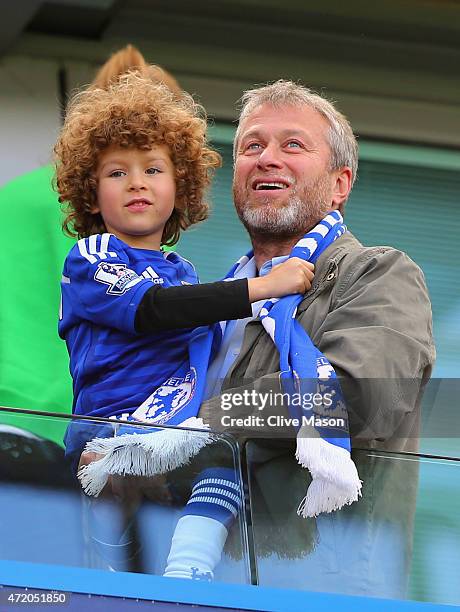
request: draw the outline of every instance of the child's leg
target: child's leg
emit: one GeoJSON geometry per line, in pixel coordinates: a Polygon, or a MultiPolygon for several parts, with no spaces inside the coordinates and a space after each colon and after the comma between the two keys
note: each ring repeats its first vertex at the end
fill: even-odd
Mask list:
{"type": "Polygon", "coordinates": [[[164,576],[202,580],[212,580],[214,568],[220,560],[223,548],[228,534],[228,530],[234,521],[242,504],[239,485],[237,481],[235,471],[230,468],[209,468],[202,471],[194,482],[191,496],[176,527],[173,538],[164,576]]]}

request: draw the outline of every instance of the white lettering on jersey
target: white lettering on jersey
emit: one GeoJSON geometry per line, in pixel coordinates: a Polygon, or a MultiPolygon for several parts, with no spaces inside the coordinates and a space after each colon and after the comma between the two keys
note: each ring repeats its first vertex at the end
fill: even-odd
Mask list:
{"type": "Polygon", "coordinates": [[[164,283],[164,279],[160,277],[159,276],[150,265],[144,271],[142,274],[143,277],[147,279],[152,280],[154,284],[162,284],[164,283]]]}

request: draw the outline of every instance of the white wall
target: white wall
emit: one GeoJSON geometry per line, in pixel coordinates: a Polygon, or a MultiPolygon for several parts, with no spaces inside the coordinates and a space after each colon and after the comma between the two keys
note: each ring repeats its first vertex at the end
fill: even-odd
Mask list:
{"type": "Polygon", "coordinates": [[[57,76],[58,64],[52,61],[15,57],[4,57],[0,64],[0,185],[15,177],[49,162],[53,145],[60,125],[60,119],[57,88],[57,76]]]}

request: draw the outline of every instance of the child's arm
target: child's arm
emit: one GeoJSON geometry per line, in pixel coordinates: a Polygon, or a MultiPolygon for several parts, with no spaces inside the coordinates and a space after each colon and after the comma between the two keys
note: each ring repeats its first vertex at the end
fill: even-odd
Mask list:
{"type": "Polygon", "coordinates": [[[297,258],[291,258],[277,266],[266,276],[249,279],[241,279],[229,282],[223,281],[213,283],[162,288],[158,286],[151,287],[144,295],[136,311],[135,328],[138,333],[147,333],[172,329],[188,328],[212,324],[222,320],[244,318],[252,315],[251,302],[297,293],[303,294],[310,289],[313,276],[314,265],[297,258]]]}
{"type": "MultiPolygon", "coordinates": [[[[252,279],[243,279],[199,285],[189,285],[162,287],[159,283],[152,282],[152,276],[137,274],[131,267],[130,253],[128,247],[113,235],[103,234],[81,239],[71,250],[66,260],[61,284],[62,300],[60,314],[59,333],[64,339],[70,330],[84,320],[102,327],[118,329],[123,332],[144,334],[166,330],[192,328],[222,321],[252,316],[251,302],[294,293],[303,293],[310,288],[313,275],[313,265],[297,258],[290,258],[265,276],[252,279]]],[[[189,271],[181,264],[178,276],[194,283],[196,276],[191,265],[189,271]]],[[[173,267],[169,273],[169,264],[162,267],[163,259],[159,259],[160,274],[169,274],[175,283],[179,279],[173,267]]]]}

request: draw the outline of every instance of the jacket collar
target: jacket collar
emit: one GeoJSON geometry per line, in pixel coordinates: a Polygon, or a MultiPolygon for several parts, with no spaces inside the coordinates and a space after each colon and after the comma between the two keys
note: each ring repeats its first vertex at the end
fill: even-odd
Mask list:
{"type": "Polygon", "coordinates": [[[362,246],[360,242],[348,231],[334,242],[321,254],[316,263],[315,268],[315,274],[311,289],[306,294],[304,298],[298,307],[298,312],[303,312],[322,290],[336,281],[338,274],[338,266],[342,259],[351,251],[362,246]]]}

